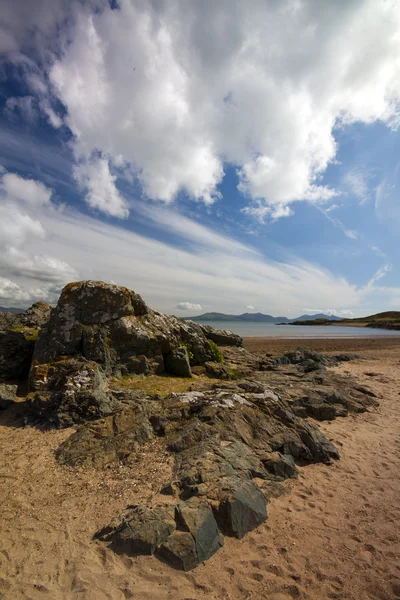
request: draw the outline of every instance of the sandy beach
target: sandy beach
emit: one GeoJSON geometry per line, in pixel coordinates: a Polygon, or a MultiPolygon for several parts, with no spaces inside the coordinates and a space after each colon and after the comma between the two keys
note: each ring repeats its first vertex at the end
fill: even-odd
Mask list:
{"type": "MultiPolygon", "coordinates": [[[[289,493],[269,503],[269,520],[241,540],[226,538],[224,547],[205,564],[188,573],[177,571],[151,557],[132,558],[116,555],[103,544],[92,539],[93,533],[127,505],[152,500],[171,469],[170,460],[156,441],[139,451],[134,468],[116,466],[104,471],[60,467],[55,460],[54,451],[71,433],[71,429],[45,431],[24,425],[16,416],[17,406],[0,413],[0,445],[2,460],[0,466],[0,598],[7,600],[21,599],[82,600],[196,600],[205,599],[246,600],[250,599],[287,600],[293,599],[390,600],[400,599],[400,482],[399,473],[400,443],[400,338],[337,340],[301,340],[301,346],[323,352],[352,352],[360,354],[361,359],[334,367],[340,372],[351,374],[379,396],[380,407],[365,413],[318,424],[339,449],[342,459],[331,466],[319,464],[301,468],[299,479],[285,484],[289,493]]],[[[244,341],[247,349],[260,353],[279,353],[299,346],[299,340],[250,338],[244,341]]]]}

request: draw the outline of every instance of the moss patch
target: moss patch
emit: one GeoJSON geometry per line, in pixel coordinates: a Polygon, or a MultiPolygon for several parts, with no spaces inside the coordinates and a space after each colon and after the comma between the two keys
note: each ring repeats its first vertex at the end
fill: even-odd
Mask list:
{"type": "Polygon", "coordinates": [[[181,393],[191,391],[196,383],[209,382],[208,378],[204,376],[195,376],[191,379],[179,377],[174,377],[166,375],[151,375],[147,376],[139,375],[127,375],[120,378],[110,378],[109,381],[111,385],[133,389],[140,390],[152,395],[157,395],[165,397],[172,393],[181,393]]]}
{"type": "Polygon", "coordinates": [[[11,326],[11,331],[19,332],[23,333],[24,336],[26,340],[31,341],[36,341],[36,340],[38,336],[38,329],[31,328],[24,326],[13,326],[12,328],[11,326]]]}
{"type": "Polygon", "coordinates": [[[224,361],[222,352],[215,342],[211,341],[213,340],[208,340],[212,350],[213,360],[218,363],[223,363],[224,361]]]}

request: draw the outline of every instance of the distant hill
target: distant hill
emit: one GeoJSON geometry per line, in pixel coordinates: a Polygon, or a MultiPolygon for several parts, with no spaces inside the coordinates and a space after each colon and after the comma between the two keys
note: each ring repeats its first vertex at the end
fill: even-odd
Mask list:
{"type": "Polygon", "coordinates": [[[327,315],[323,313],[317,313],[319,314],[309,315],[303,315],[293,320],[296,321],[305,321],[317,319],[322,319],[330,321],[338,321],[343,320],[339,317],[334,315],[327,315]]]}
{"type": "MultiPolygon", "coordinates": [[[[377,313],[369,316],[350,319],[349,318],[336,320],[335,325],[351,326],[356,327],[365,327],[395,330],[400,330],[400,311],[387,311],[385,312],[377,313]]],[[[332,320],[328,320],[319,316],[315,318],[309,317],[303,320],[298,320],[293,324],[300,325],[332,325],[332,320]]]]}
{"type": "Polygon", "coordinates": [[[260,313],[244,313],[240,315],[236,315],[214,312],[209,312],[201,315],[190,317],[185,317],[184,320],[192,320],[196,322],[232,321],[245,322],[276,323],[287,323],[295,321],[299,321],[319,319],[334,320],[340,320],[339,317],[321,314],[309,315],[303,315],[295,319],[289,319],[283,316],[275,317],[271,315],[260,313]]]}
{"type": "Polygon", "coordinates": [[[25,309],[12,307],[4,307],[0,306],[0,312],[9,312],[17,314],[23,312],[25,312],[25,309]]]}

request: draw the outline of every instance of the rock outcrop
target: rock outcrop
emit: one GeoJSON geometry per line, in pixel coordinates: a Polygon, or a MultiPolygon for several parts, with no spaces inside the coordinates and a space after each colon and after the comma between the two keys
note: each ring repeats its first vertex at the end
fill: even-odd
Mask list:
{"type": "Polygon", "coordinates": [[[0,313],[0,380],[20,380],[27,377],[30,369],[35,344],[40,328],[46,324],[50,317],[51,307],[43,302],[38,302],[26,311],[21,313],[0,313]]]}
{"type": "MultiPolygon", "coordinates": [[[[65,287],[55,309],[39,302],[24,313],[3,317],[4,330],[0,335],[0,379],[18,379],[25,377],[30,367],[28,404],[30,421],[52,427],[78,426],[56,451],[58,463],[73,468],[106,468],[116,463],[134,465],[141,448],[153,442],[160,447],[173,465],[152,506],[129,506],[96,534],[96,538],[116,551],[132,555],[153,554],[177,568],[190,570],[209,558],[224,544],[224,535],[240,538],[266,521],[268,500],[285,492],[284,480],[297,478],[299,465],[322,462],[329,464],[339,457],[337,449],[308,417],[321,420],[334,418],[376,406],[377,400],[373,393],[350,378],[337,375],[331,367],[354,356],[329,357],[300,349],[277,359],[255,355],[243,348],[240,336],[161,314],[149,308],[138,294],[126,288],[93,281],[70,283],[65,287]],[[151,380],[172,381],[166,377],[192,378],[193,373],[200,377],[191,379],[189,391],[182,393],[148,393],[125,386],[148,375],[165,375],[151,380]],[[137,374],[143,377],[122,377],[137,374]]],[[[0,408],[6,409],[16,398],[16,386],[0,385],[0,408]]]]}
{"type": "Polygon", "coordinates": [[[113,394],[118,405],[114,414],[99,420],[81,425],[60,447],[56,455],[60,463],[71,466],[91,466],[104,468],[116,461],[134,462],[138,447],[160,437],[166,449],[174,456],[173,478],[164,484],[161,492],[174,498],[175,504],[157,506],[149,510],[131,506],[97,534],[98,538],[111,544],[112,548],[132,554],[153,553],[173,566],[187,570],[195,567],[221,547],[224,535],[240,538],[267,519],[267,493],[256,481],[273,483],[297,476],[296,463],[330,462],[339,456],[336,449],[316,426],[296,416],[288,404],[267,387],[246,382],[242,384],[248,391],[237,392],[218,388],[209,391],[172,394],[164,399],[154,396],[141,395],[134,391],[114,389],[113,394]],[[174,511],[175,526],[171,521],[171,506],[174,511]]]}
{"type": "MultiPolygon", "coordinates": [[[[65,287],[47,325],[41,332],[35,347],[31,372],[31,385],[33,389],[46,388],[46,379],[43,375],[51,365],[56,368],[60,358],[72,357],[78,359],[82,358],[97,363],[106,375],[137,373],[147,374],[164,372],[185,377],[191,377],[191,365],[200,365],[215,359],[215,344],[209,337],[209,330],[193,322],[186,322],[174,317],[167,316],[150,309],[138,294],[126,288],[100,282],[86,281],[69,284],[65,287]]],[[[241,343],[241,339],[231,334],[235,344],[241,343]]]]}

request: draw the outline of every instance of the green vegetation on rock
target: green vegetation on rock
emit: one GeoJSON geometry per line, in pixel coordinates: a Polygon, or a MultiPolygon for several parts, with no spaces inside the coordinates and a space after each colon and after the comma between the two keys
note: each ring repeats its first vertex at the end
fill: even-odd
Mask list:
{"type": "Polygon", "coordinates": [[[212,350],[213,360],[218,363],[223,363],[223,355],[220,349],[217,345],[216,343],[209,339],[210,340],[208,340],[212,350]]]}

